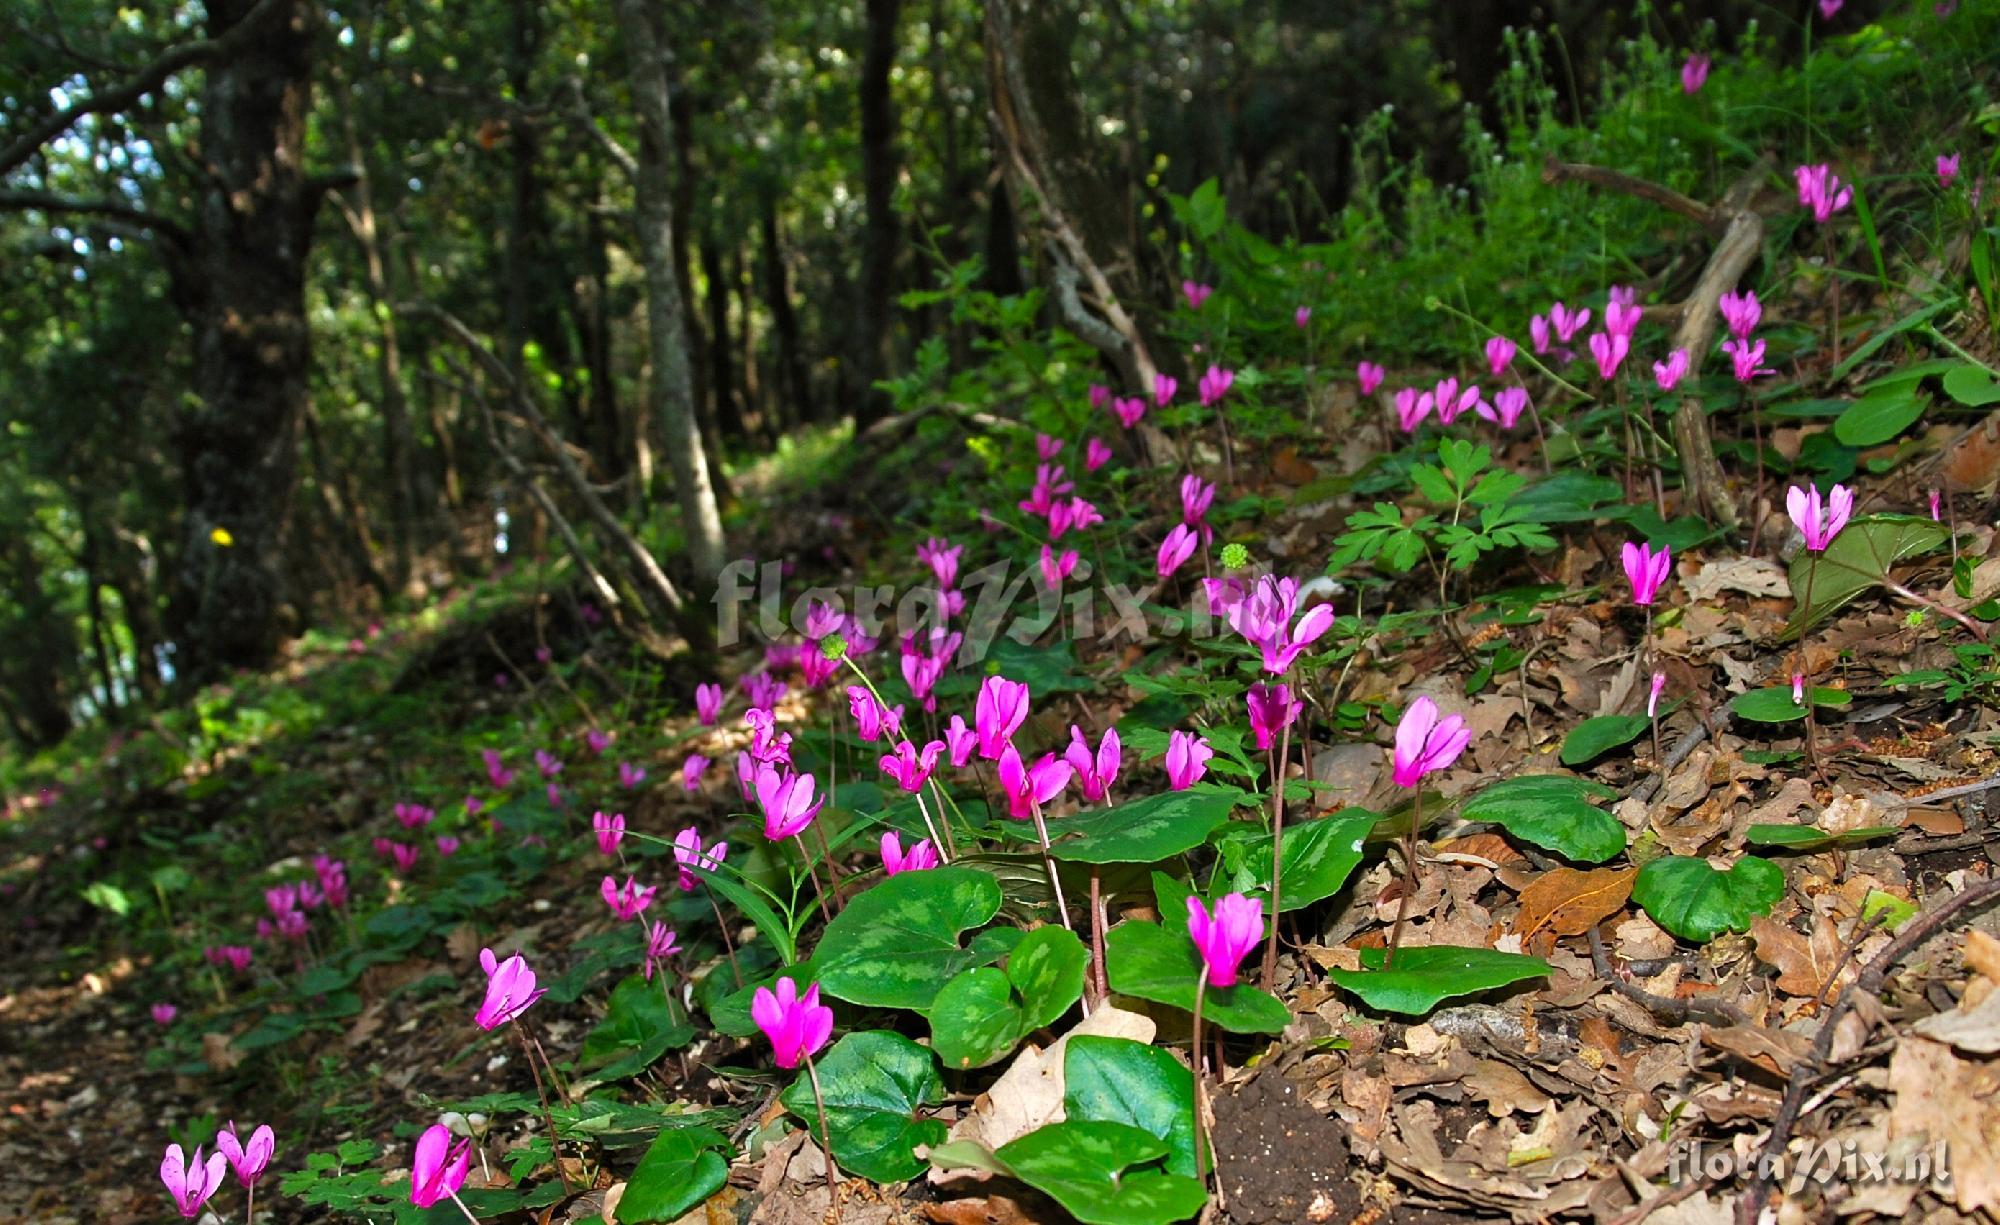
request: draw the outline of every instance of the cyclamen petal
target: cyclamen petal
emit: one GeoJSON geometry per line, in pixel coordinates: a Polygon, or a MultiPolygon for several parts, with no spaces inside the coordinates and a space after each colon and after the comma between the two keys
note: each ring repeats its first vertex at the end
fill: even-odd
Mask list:
{"type": "Polygon", "coordinates": [[[1212,915],[1199,897],[1190,896],[1187,901],[1189,935],[1202,959],[1208,987],[1225,988],[1236,985],[1240,964],[1264,936],[1264,927],[1261,901],[1235,892],[1218,899],[1212,915]]]}

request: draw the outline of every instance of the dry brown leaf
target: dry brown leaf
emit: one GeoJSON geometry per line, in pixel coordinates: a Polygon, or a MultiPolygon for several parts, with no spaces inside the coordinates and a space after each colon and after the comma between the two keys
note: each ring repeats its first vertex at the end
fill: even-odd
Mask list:
{"type": "Polygon", "coordinates": [[[1514,923],[1514,931],[1524,939],[1546,930],[1558,936],[1580,935],[1623,908],[1630,896],[1636,869],[1602,869],[1587,871],[1559,867],[1534,880],[1520,895],[1520,909],[1514,923]]]}
{"type": "Polygon", "coordinates": [[[2000,984],[2000,940],[1978,928],[1969,928],[1965,934],[1962,949],[1963,958],[1967,967],[1990,980],[2000,984]]]}
{"type": "Polygon", "coordinates": [[[1795,1065],[1810,1053],[1811,1041],[1802,1035],[1755,1025],[1739,1025],[1706,1029],[1702,1035],[1703,1041],[1711,1046],[1737,1056],[1780,1076],[1788,1076],[1795,1065]]]}
{"type": "Polygon", "coordinates": [[[1967,1213],[2000,1209],[2000,1062],[1963,1060],[1947,1046],[1920,1038],[1898,1042],[1890,1058],[1889,1085],[1895,1096],[1891,1107],[1890,1130],[1893,1137],[1920,1136],[1945,1142],[1951,1165],[1952,1191],[1959,1209],[1967,1213]]]}
{"type": "Polygon", "coordinates": [[[1749,556],[1705,562],[1693,576],[1682,576],[1681,583],[1691,601],[1707,601],[1725,591],[1735,591],[1762,597],[1777,597],[1789,594],[1789,580],[1784,570],[1770,559],[1749,556]]]}
{"type": "Polygon", "coordinates": [[[221,1071],[233,1070],[245,1057],[243,1052],[234,1047],[231,1037],[225,1033],[210,1031],[202,1035],[203,1059],[211,1068],[221,1071]]]}
{"type": "Polygon", "coordinates": [[[1914,1027],[1916,1033],[1968,1052],[1990,1055],[2000,1051],[2000,992],[1988,992],[1976,1003],[1972,1003],[1969,995],[1953,1011],[1926,1018],[1914,1027]]]}
{"type": "Polygon", "coordinates": [[[1295,486],[1309,483],[1318,478],[1318,469],[1311,463],[1301,458],[1296,447],[1287,446],[1281,449],[1269,460],[1269,470],[1280,482],[1295,486]]]}
{"type": "MultiPolygon", "coordinates": [[[[1809,939],[1767,916],[1760,916],[1752,924],[1748,932],[1755,942],[1756,957],[1780,971],[1775,985],[1787,994],[1819,1000],[1829,994],[1831,976],[1842,959],[1844,944],[1831,917],[1817,915],[1809,939]]],[[[1851,966],[1842,972],[1844,977],[1851,977],[1851,966]]]]}

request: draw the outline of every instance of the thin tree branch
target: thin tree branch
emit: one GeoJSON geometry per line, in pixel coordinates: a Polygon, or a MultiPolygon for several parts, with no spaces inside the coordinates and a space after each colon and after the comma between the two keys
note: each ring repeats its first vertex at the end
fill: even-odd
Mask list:
{"type": "Polygon", "coordinates": [[[150,231],[184,249],[192,244],[192,234],[177,223],[134,205],[112,198],[80,198],[33,190],[0,190],[0,211],[37,211],[105,216],[124,221],[150,231]]]}
{"type": "Polygon", "coordinates": [[[0,152],[0,176],[4,176],[28,161],[43,146],[68,130],[85,115],[110,113],[126,109],[183,69],[230,56],[254,36],[265,19],[288,6],[292,0],[261,0],[253,9],[221,35],[184,44],[167,51],[123,83],[108,89],[94,91],[91,95],[32,124],[0,152]]]}
{"type": "Polygon", "coordinates": [[[1729,219],[1718,210],[1664,186],[1609,168],[1580,163],[1565,163],[1550,156],[1545,163],[1541,179],[1546,184],[1574,181],[1583,182],[1650,201],[1695,221],[1711,231],[1720,233],[1729,219]]]}

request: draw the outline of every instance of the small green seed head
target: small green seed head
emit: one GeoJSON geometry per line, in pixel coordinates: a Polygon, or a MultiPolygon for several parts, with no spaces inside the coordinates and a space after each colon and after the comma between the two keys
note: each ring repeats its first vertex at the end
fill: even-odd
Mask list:
{"type": "Polygon", "coordinates": [[[1221,562],[1225,569],[1234,570],[1243,568],[1249,564],[1249,556],[1247,548],[1242,543],[1232,542],[1224,545],[1220,553],[1221,562]]]}
{"type": "Polygon", "coordinates": [[[818,642],[820,653],[829,661],[839,661],[846,655],[848,645],[843,636],[836,632],[826,634],[818,642]]]}

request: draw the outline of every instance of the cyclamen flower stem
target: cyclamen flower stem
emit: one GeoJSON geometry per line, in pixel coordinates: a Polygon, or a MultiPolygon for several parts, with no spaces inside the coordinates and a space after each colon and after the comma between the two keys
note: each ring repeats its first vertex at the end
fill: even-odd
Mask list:
{"type": "Polygon", "coordinates": [[[808,1054],[804,1059],[813,1093],[820,1126],[820,1138],[823,1143],[828,1170],[828,1186],[830,1190],[842,1180],[835,1159],[823,1100],[823,1096],[814,1061],[808,1054]]]}
{"type": "Polygon", "coordinates": [[[726,954],[739,990],[746,984],[741,972],[729,927],[712,892],[708,892],[708,899],[716,919],[721,937],[725,945],[726,954]]]}
{"type": "Polygon", "coordinates": [[[1958,623],[1983,642],[1987,639],[1987,628],[1957,610],[1952,609],[1914,591],[1899,583],[1885,579],[1884,587],[1892,593],[1933,611],[1958,623]]]}
{"type": "MultiPolygon", "coordinates": [[[[1807,571],[1803,602],[1800,607],[1800,641],[1794,657],[1796,662],[1795,672],[1803,673],[1805,669],[1806,624],[1812,607],[1812,593],[1820,554],[1811,554],[1807,571]]],[[[1809,684],[1804,687],[1805,749],[1808,762],[1824,784],[1829,782],[1825,770],[1818,757],[1816,743],[1816,723],[1812,688],[1809,684]]]]}
{"type": "Polygon", "coordinates": [[[1841,336],[1840,332],[1841,298],[1834,261],[1833,235],[1830,228],[1823,225],[1822,230],[1825,252],[1825,260],[1831,294],[1831,342],[1834,364],[1837,368],[1841,362],[1841,336]]]}
{"type": "MultiPolygon", "coordinates": [[[[1649,715],[1656,768],[1664,772],[1665,764],[1660,735],[1660,723],[1657,712],[1657,702],[1649,702],[1649,715]]],[[[1656,658],[1654,638],[1654,622],[1652,609],[1650,605],[1645,608],[1646,618],[1646,664],[1643,671],[1650,675],[1655,669],[1656,658]]]]}
{"type": "Polygon", "coordinates": [[[1279,925],[1278,918],[1281,908],[1282,835],[1284,817],[1284,773],[1289,751],[1290,721],[1281,728],[1280,745],[1273,772],[1272,799],[1272,818],[1273,854],[1271,892],[1271,909],[1272,921],[1262,965],[1262,988],[1268,992],[1274,989],[1277,963],[1279,925]]]}
{"type": "Polygon", "coordinates": [[[802,860],[814,885],[816,899],[824,921],[830,924],[832,917],[827,904],[825,892],[821,887],[817,873],[813,866],[812,859],[801,835],[794,835],[794,840],[798,847],[802,860]]]}
{"type": "Polygon", "coordinates": [[[253,1180],[246,1189],[246,1212],[245,1225],[254,1225],[255,1182],[253,1180]]]}
{"type": "Polygon", "coordinates": [[[1066,930],[1074,930],[1067,913],[1066,903],[1053,857],[1040,802],[1032,801],[1033,818],[1042,851],[1045,868],[1054,896],[1059,918],[1066,930]]]}
{"type": "Polygon", "coordinates": [[[562,1163],[559,1140],[539,1066],[537,1065],[525,1031],[518,1021],[508,1023],[521,1047],[534,1079],[545,1125],[550,1139],[552,1159],[566,1196],[572,1191],[562,1163]]]}
{"type": "Polygon", "coordinates": [[[1091,990],[1088,994],[1095,998],[1089,1002],[1100,1002],[1108,996],[1108,983],[1106,979],[1104,935],[1104,916],[1100,865],[1092,864],[1090,884],[1091,959],[1089,985],[1091,990]]]}
{"type": "Polygon", "coordinates": [[[1206,1189],[1208,1168],[1204,1126],[1205,1078],[1203,1074],[1202,1043],[1203,1010],[1208,973],[1205,965],[1198,975],[1193,1011],[1190,1054],[1194,1082],[1193,1105],[1193,1141],[1195,1150],[1197,1179],[1206,1189]]]}
{"type": "Polygon", "coordinates": [[[1405,862],[1405,887],[1399,901],[1397,914],[1385,952],[1383,967],[1385,971],[1390,969],[1400,942],[1400,934],[1405,922],[1411,898],[1417,887],[1418,881],[1416,850],[1420,833],[1422,784],[1420,778],[1412,793],[1412,819],[1404,844],[1405,862]]]}
{"type": "MultiPolygon", "coordinates": [[[[824,829],[815,822],[812,828],[821,847],[823,859],[827,868],[828,881],[832,904],[836,913],[842,908],[841,879],[836,866],[835,857],[824,829]]],[[[829,804],[833,803],[831,791],[829,791],[829,804]]],[[[801,842],[802,853],[804,848],[801,842]]]]}
{"type": "Polygon", "coordinates": [[[948,803],[949,799],[935,775],[928,781],[939,804],[939,821],[946,837],[947,847],[952,857],[956,858],[958,854],[955,844],[952,839],[952,829],[950,815],[946,810],[948,806],[958,817],[962,824],[965,820],[964,815],[954,801],[948,803]]]}
{"type": "Polygon", "coordinates": [[[449,1194],[452,1201],[459,1209],[471,1225],[479,1225],[478,1219],[461,1200],[455,1191],[449,1194]]]}
{"type": "Polygon", "coordinates": [[[938,829],[933,823],[922,796],[921,788],[915,795],[928,834],[934,848],[938,849],[942,863],[948,864],[954,853],[949,847],[949,843],[940,837],[938,829]]]}

